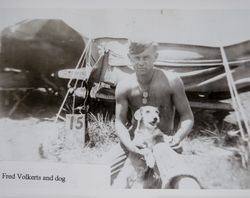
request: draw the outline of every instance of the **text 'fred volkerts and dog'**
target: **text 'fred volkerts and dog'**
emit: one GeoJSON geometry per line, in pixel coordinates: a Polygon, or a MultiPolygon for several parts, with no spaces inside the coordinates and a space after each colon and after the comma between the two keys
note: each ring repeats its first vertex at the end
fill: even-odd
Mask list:
{"type": "Polygon", "coordinates": [[[62,181],[60,182],[64,183],[66,182],[66,178],[65,177],[61,177],[57,175],[55,176],[53,175],[49,176],[45,176],[33,175],[25,173],[26,174],[20,173],[16,173],[12,174],[2,173],[2,177],[0,178],[4,179],[15,180],[15,179],[22,180],[33,180],[50,181],[62,181]]]}

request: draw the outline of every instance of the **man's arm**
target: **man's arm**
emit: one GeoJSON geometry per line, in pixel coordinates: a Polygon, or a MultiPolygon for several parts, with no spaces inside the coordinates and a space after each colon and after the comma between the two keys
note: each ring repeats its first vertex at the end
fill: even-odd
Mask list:
{"type": "Polygon", "coordinates": [[[128,130],[126,127],[127,120],[128,106],[127,95],[126,91],[127,92],[125,83],[121,82],[117,85],[115,94],[116,100],[116,110],[115,115],[116,117],[115,122],[115,126],[117,134],[120,139],[120,140],[129,151],[132,152],[140,153],[139,149],[135,146],[131,140],[128,130]]]}
{"type": "Polygon", "coordinates": [[[173,101],[177,111],[178,112],[180,116],[180,120],[177,132],[176,133],[173,137],[173,141],[169,143],[172,145],[170,146],[178,146],[179,143],[189,134],[192,129],[194,122],[193,114],[188,101],[185,91],[184,85],[180,77],[174,76],[171,83],[172,84],[173,94],[173,101]]]}

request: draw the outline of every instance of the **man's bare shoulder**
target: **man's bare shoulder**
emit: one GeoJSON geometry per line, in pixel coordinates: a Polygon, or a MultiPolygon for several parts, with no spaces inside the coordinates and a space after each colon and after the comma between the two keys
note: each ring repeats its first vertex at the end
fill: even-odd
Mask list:
{"type": "Polygon", "coordinates": [[[169,81],[173,81],[179,78],[178,74],[172,71],[162,70],[160,71],[164,71],[163,72],[168,79],[169,81]]]}
{"type": "Polygon", "coordinates": [[[173,88],[180,87],[178,86],[183,85],[182,79],[180,77],[176,72],[171,71],[161,70],[167,78],[171,87],[173,88]]]}
{"type": "Polygon", "coordinates": [[[130,90],[135,86],[136,86],[136,75],[134,74],[131,75],[123,79],[117,83],[116,89],[118,93],[121,93],[126,92],[130,90]]]}

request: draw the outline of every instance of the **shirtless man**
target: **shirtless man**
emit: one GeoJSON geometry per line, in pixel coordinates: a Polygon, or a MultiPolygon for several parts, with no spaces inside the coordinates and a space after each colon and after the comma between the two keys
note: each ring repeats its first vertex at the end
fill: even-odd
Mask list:
{"type": "MultiPolygon", "coordinates": [[[[132,142],[133,136],[133,128],[129,127],[128,113],[131,112],[134,116],[134,112],[142,106],[147,105],[158,107],[160,112],[160,122],[158,126],[161,131],[167,135],[170,135],[169,142],[170,146],[174,149],[178,147],[181,142],[190,132],[193,126],[193,115],[185,93],[183,82],[178,76],[173,73],[161,70],[154,67],[154,63],[158,56],[157,49],[157,44],[153,42],[131,42],[130,44],[128,56],[135,71],[135,73],[127,78],[119,82],[116,88],[116,116],[115,125],[117,134],[120,139],[122,145],[127,152],[131,152],[135,154],[143,155],[143,152],[132,142]],[[174,119],[175,111],[176,109],[180,117],[178,128],[174,135],[172,136],[174,128],[174,119]]],[[[132,126],[134,121],[136,120],[132,120],[132,126]]]]}
{"type": "Polygon", "coordinates": [[[188,101],[185,92],[183,83],[181,79],[173,73],[160,70],[154,67],[154,63],[158,56],[157,49],[157,44],[153,43],[147,43],[131,42],[128,55],[132,65],[134,66],[135,73],[128,78],[117,84],[116,91],[116,116],[115,125],[118,136],[120,140],[127,150],[131,152],[140,153],[140,150],[132,143],[127,124],[128,123],[127,116],[129,109],[131,110],[132,114],[143,105],[157,106],[160,111],[160,122],[158,126],[162,132],[168,135],[171,135],[174,129],[174,122],[175,108],[180,116],[179,128],[170,140],[170,145],[173,147],[177,147],[180,143],[190,132],[193,126],[193,115],[188,101]]]}

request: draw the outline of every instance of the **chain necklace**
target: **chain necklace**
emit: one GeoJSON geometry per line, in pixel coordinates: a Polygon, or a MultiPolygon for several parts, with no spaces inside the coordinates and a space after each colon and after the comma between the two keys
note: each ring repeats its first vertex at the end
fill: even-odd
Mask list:
{"type": "Polygon", "coordinates": [[[155,71],[154,70],[150,80],[149,81],[147,87],[143,87],[141,83],[140,83],[138,79],[138,82],[139,88],[142,93],[142,104],[145,105],[148,103],[149,93],[150,86],[152,82],[152,80],[154,76],[155,71]]]}

